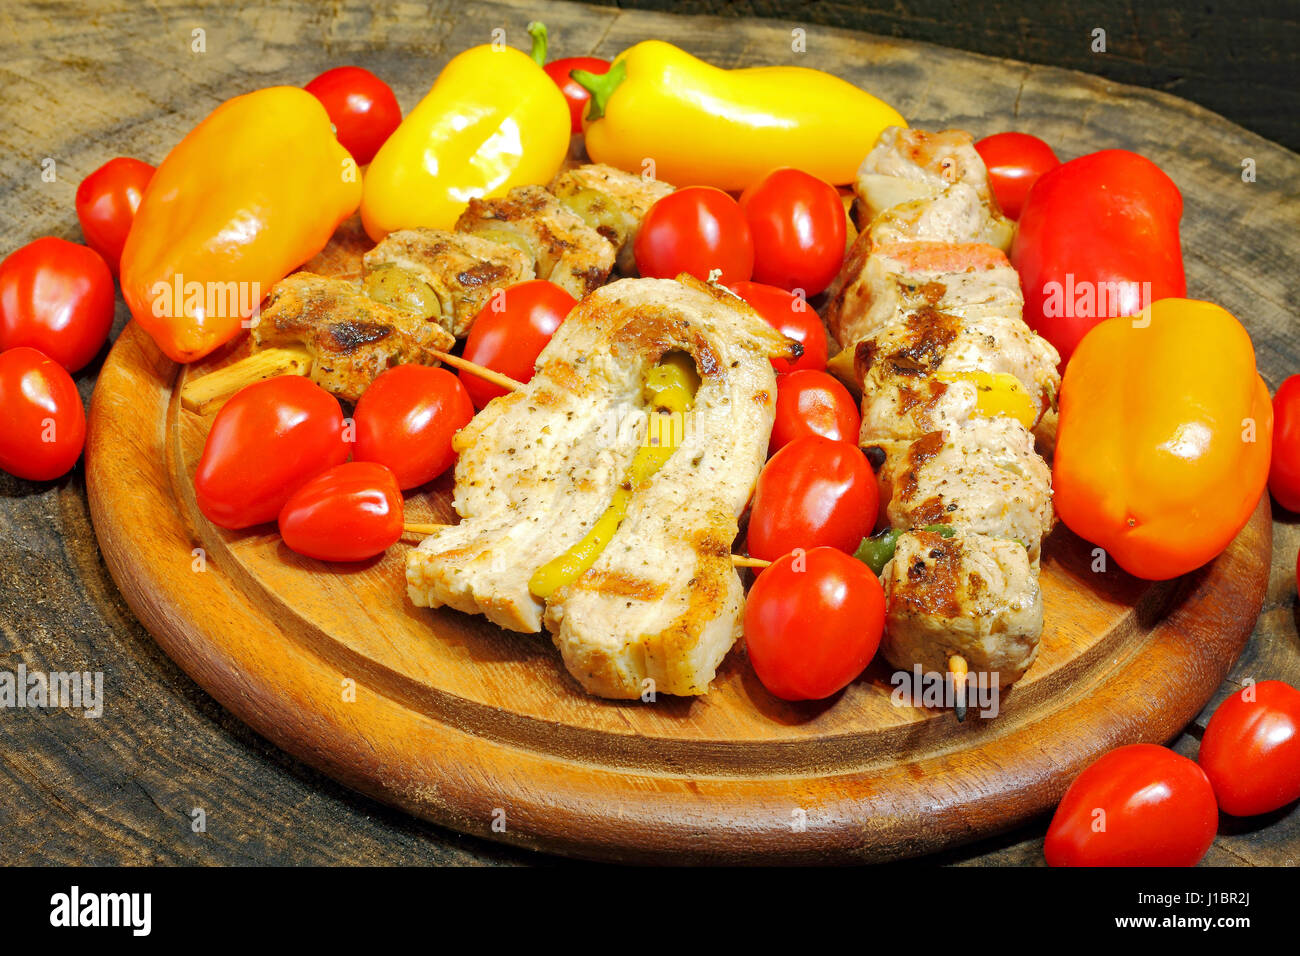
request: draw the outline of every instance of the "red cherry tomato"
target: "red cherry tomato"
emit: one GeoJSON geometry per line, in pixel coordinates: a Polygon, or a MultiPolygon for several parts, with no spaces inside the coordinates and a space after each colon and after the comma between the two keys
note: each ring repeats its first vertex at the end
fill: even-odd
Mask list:
{"type": "Polygon", "coordinates": [[[1221,810],[1235,816],[1252,816],[1276,810],[1300,798],[1300,691],[1280,680],[1262,681],[1230,696],[1216,709],[1207,726],[1200,748],[1198,760],[1209,779],[1221,810]]]}
{"type": "Polygon", "coordinates": [[[83,448],[86,430],[86,417],[76,385],[63,367],[33,348],[19,347],[0,353],[0,415],[4,423],[0,431],[0,470],[31,481],[47,481],[63,475],[74,466],[83,448]]]}
{"type": "Polygon", "coordinates": [[[870,533],[877,519],[878,491],[874,473],[860,449],[848,442],[832,440],[818,435],[809,435],[792,440],[769,460],[758,478],[748,528],[749,555],[770,561],[797,548],[809,549],[827,545],[851,554],[870,533]]]}
{"type": "Polygon", "coordinates": [[[643,277],[674,278],[681,273],[687,273],[706,281],[713,270],[721,270],[719,281],[725,285],[750,279],[754,264],[754,245],[746,219],[738,204],[727,193],[713,187],[695,186],[681,189],[658,200],[650,209],[635,240],[634,250],[638,270],[643,277]]]}
{"type": "Polygon", "coordinates": [[[344,421],[339,403],[333,396],[306,378],[288,375],[257,382],[240,390],[220,409],[210,429],[196,472],[195,489],[199,509],[210,521],[224,528],[239,529],[275,520],[293,492],[320,473],[347,460],[351,445],[344,439],[344,421]]]}
{"type": "Polygon", "coordinates": [[[576,82],[569,74],[574,70],[581,70],[598,75],[607,73],[611,65],[609,61],[594,57],[571,57],[554,61],[545,65],[543,69],[561,89],[569,108],[571,117],[571,132],[576,134],[582,132],[582,121],[590,99],[589,91],[576,82]]]}
{"type": "Polygon", "coordinates": [[[388,468],[378,463],[353,461],[338,465],[318,475],[297,489],[286,502],[278,517],[279,530],[285,545],[298,554],[324,561],[349,562],[366,560],[382,553],[399,539],[403,530],[403,501],[396,477],[388,468]]]}
{"type": "Polygon", "coordinates": [[[118,273],[122,250],[143,194],[155,171],[152,165],[133,158],[118,157],[110,160],[81,181],[75,194],[75,207],[87,245],[102,256],[115,278],[118,273]]]}
{"type": "Polygon", "coordinates": [[[308,83],[304,88],[322,102],[335,128],[338,141],[352,156],[358,165],[367,165],[400,123],[402,118],[400,106],[390,87],[373,73],[357,66],[343,66],[326,71],[308,83]]]}
{"type": "Polygon", "coordinates": [[[752,307],[771,325],[787,337],[799,342],[803,348],[803,354],[796,360],[772,359],[772,365],[779,372],[790,372],[803,369],[824,370],[828,360],[828,347],[825,329],[816,311],[801,297],[776,287],[747,281],[733,283],[732,290],[752,307]]]}
{"type": "Polygon", "coordinates": [[[1045,858],[1050,866],[1193,866],[1204,856],[1216,834],[1219,816],[1210,782],[1196,763],[1162,746],[1135,744],[1112,750],[1087,767],[1069,787],[1051,822],[1044,845],[1045,858]]]}
{"type": "Polygon", "coordinates": [[[1273,398],[1274,417],[1273,440],[1269,479],[1269,489],[1280,506],[1292,512],[1300,512],[1300,375],[1293,375],[1284,381],[1273,398]]]}
{"type": "Polygon", "coordinates": [[[400,365],[387,370],[375,379],[356,404],[354,419],[356,427],[353,456],[356,461],[376,462],[385,466],[393,473],[400,488],[404,490],[427,483],[442,474],[457,458],[452,443],[453,436],[473,418],[474,410],[469,394],[458,378],[445,369],[416,365],[400,365]]]}
{"type": "Polygon", "coordinates": [[[861,424],[859,411],[850,393],[837,379],[824,371],[804,370],[778,376],[775,419],[770,441],[770,451],[775,452],[797,438],[812,434],[819,435],[833,440],[850,442],[856,447],[861,424]]]}
{"type": "Polygon", "coordinates": [[[814,700],[828,697],[849,684],[862,672],[878,650],[884,623],[885,599],[879,580],[865,564],[831,547],[816,547],[801,556],[787,554],[779,558],[757,578],[747,598],[744,616],[744,631],[747,653],[757,675],[769,692],[785,700],[814,700]]]}
{"type": "Polygon", "coordinates": [[[33,347],[71,372],[78,371],[91,361],[106,341],[114,316],[115,294],[112,274],[101,256],[91,248],[52,237],[44,237],[18,249],[0,263],[0,351],[20,347],[33,347]]]}
{"type": "Polygon", "coordinates": [[[1048,171],[1060,165],[1060,161],[1050,146],[1035,136],[1018,132],[1004,132],[989,136],[974,144],[988,170],[989,181],[999,205],[1009,219],[1018,220],[1027,194],[1038,178],[1048,171]]]}
{"type": "Polygon", "coordinates": [[[749,225],[754,245],[754,277],[756,281],[789,290],[802,289],[806,298],[825,290],[836,276],[844,260],[846,241],[846,221],[843,203],[837,190],[823,180],[797,169],[782,167],[744,190],[739,202],[749,225]]]}
{"type": "MultiPolygon", "coordinates": [[[[508,288],[500,295],[494,295],[474,320],[463,354],[464,358],[521,382],[528,382],[534,374],[537,357],[577,302],[562,288],[546,280],[531,280],[508,288]]],[[[471,373],[462,371],[460,377],[476,408],[482,408],[495,397],[506,394],[506,390],[471,373]]]]}

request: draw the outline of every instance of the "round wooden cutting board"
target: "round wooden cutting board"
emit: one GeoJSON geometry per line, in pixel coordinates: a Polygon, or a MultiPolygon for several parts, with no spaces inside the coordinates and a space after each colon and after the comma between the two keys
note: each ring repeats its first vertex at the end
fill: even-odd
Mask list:
{"type": "MultiPolygon", "coordinates": [[[[462,831],[555,852],[622,861],[793,862],[880,861],[915,855],[1006,829],[1050,808],[1079,769],[1110,747],[1135,741],[1166,742],[1191,720],[1221,682],[1254,627],[1263,599],[1272,542],[1267,499],[1229,549],[1205,569],[1156,586],[1130,578],[1060,526],[1045,545],[1042,571],[1046,624],[1039,659],[1019,685],[1002,693],[997,717],[957,723],[950,712],[897,705],[887,670],[877,664],[840,695],[817,704],[791,705],[766,694],[737,647],[705,698],[626,703],[591,699],[568,677],[547,637],[511,634],[458,612],[417,609],[406,599],[403,572],[408,542],[359,567],[329,566],[293,555],[270,528],[234,534],[215,528],[196,511],[191,478],[210,420],[182,410],[176,390],[185,375],[132,323],[120,336],[99,376],[91,412],[86,468],[92,516],[106,563],[130,605],[167,653],[224,706],[279,746],[361,791],[462,831]]],[[[1065,158],[1107,145],[1137,148],[1167,169],[1189,197],[1184,230],[1192,295],[1215,299],[1244,318],[1240,277],[1261,267],[1249,250],[1234,249],[1224,262],[1215,222],[1248,210],[1263,262],[1275,261],[1287,223],[1263,193],[1232,194],[1244,151],[1277,150],[1209,114],[1158,93],[1122,89],[1078,75],[829,31],[808,37],[818,63],[888,98],[920,126],[964,126],[980,133],[1013,126],[1044,135],[1065,158]]],[[[659,35],[732,66],[696,22],[622,13],[591,28],[588,8],[548,4],[545,17],[571,39],[564,52],[610,55],[636,40],[659,35]]],[[[373,22],[363,42],[383,51],[365,62],[395,80],[407,109],[443,61],[479,37],[461,22],[433,60],[420,60],[401,30],[373,22]]],[[[788,25],[745,24],[744,62],[789,62],[788,25]]],[[[408,520],[452,520],[449,477],[408,499],[408,520]]],[[[351,222],[312,269],[349,272],[360,240],[351,222]]],[[[521,28],[536,7],[492,4],[481,14],[484,37],[498,19],[521,28]]],[[[1254,278],[1253,300],[1272,308],[1270,277],[1254,278]]],[[[239,357],[239,345],[204,367],[239,357]]]]}

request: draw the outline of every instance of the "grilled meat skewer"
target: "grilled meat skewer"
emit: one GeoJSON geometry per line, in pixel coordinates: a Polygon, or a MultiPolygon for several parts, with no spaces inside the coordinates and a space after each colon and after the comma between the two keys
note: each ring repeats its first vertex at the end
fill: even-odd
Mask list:
{"type": "Polygon", "coordinates": [[[826,317],[833,336],[852,352],[863,395],[862,446],[875,452],[885,514],[902,533],[881,576],[887,597],[886,631],[881,650],[894,667],[946,671],[956,657],[972,670],[997,673],[1002,684],[1018,679],[1035,658],[1042,626],[1042,600],[1037,579],[1041,539],[1052,527],[1050,470],[1034,450],[1032,430],[1054,406],[1059,380],[1056,351],[1024,325],[1019,280],[1002,253],[1012,234],[989,189],[986,172],[967,133],[888,129],[864,162],[856,186],[863,230],[831,292],[826,317]],[[947,524],[947,536],[923,529],[947,524]]]}

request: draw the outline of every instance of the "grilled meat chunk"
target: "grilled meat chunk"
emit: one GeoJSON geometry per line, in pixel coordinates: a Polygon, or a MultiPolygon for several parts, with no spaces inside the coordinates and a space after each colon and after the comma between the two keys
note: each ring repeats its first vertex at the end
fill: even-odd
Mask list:
{"type": "Polygon", "coordinates": [[[1032,564],[1038,562],[1041,540],[1052,530],[1051,471],[1034,450],[1034,436],[1015,418],[975,418],[948,431],[935,431],[907,445],[904,454],[887,457],[879,475],[890,526],[902,528],[917,528],[946,523],[961,531],[1013,540],[1026,547],[1032,564]]]}
{"type": "Polygon", "coordinates": [[[972,187],[964,183],[956,183],[929,197],[919,198],[895,205],[879,213],[859,236],[874,245],[910,241],[973,242],[990,244],[1005,251],[1010,247],[1012,232],[1006,221],[991,219],[972,187]]]}
{"type": "Polygon", "coordinates": [[[833,290],[824,316],[831,332],[841,347],[848,347],[890,325],[903,321],[906,315],[926,307],[969,321],[988,315],[1019,315],[1024,305],[1018,275],[1000,250],[985,244],[935,242],[906,242],[875,245],[860,240],[854,247],[833,290]]]}
{"type": "Polygon", "coordinates": [[[371,300],[356,283],[302,272],[289,275],[273,288],[250,334],[259,347],[303,346],[313,356],[311,378],[329,392],[354,403],[374,378],[390,367],[400,364],[437,364],[425,349],[445,350],[455,343],[451,335],[438,324],[371,300]]]}
{"type": "Polygon", "coordinates": [[[1019,679],[1036,658],[1043,621],[1043,604],[1035,565],[1030,560],[1028,551],[1018,542],[959,532],[947,539],[936,533],[918,530],[900,536],[893,559],[884,567],[881,580],[887,595],[886,629],[881,647],[886,660],[896,668],[909,670],[919,663],[923,670],[946,673],[951,655],[962,655],[971,672],[997,672],[1001,686],[1019,679]]]}
{"type": "Polygon", "coordinates": [[[1014,233],[1014,226],[1002,215],[988,181],[987,169],[975,148],[971,134],[957,129],[935,133],[913,128],[891,127],[884,130],[860,168],[855,186],[863,223],[874,223],[877,217],[896,206],[940,200],[945,204],[975,202],[981,222],[978,230],[948,241],[984,241],[1006,251],[1014,233]],[[974,197],[960,195],[955,200],[950,190],[960,184],[974,191],[974,197]]]}
{"type": "Polygon", "coordinates": [[[392,232],[363,257],[367,290],[392,305],[425,317],[433,316],[454,337],[465,337],[474,318],[487,303],[494,292],[534,277],[533,266],[528,256],[516,248],[470,235],[425,228],[392,232]]]}
{"type": "Polygon", "coordinates": [[[634,243],[642,222],[655,202],[674,191],[671,185],[649,177],[633,174],[604,164],[589,164],[562,171],[550,185],[550,189],[563,205],[571,210],[614,245],[617,254],[616,267],[623,276],[636,275],[634,243]]]}
{"type": "Polygon", "coordinates": [[[407,578],[411,599],[419,606],[447,605],[485,614],[500,625],[522,631],[537,630],[544,618],[573,676],[592,694],[623,698],[639,696],[648,677],[663,693],[702,694],[738,634],[743,590],[730,560],[730,546],[763,460],[774,411],[775,383],[769,357],[793,354],[794,346],[734,296],[685,276],[680,280],[622,280],[598,290],[581,302],[540,355],[537,373],[525,388],[492,402],[457,438],[456,507],[463,521],[430,536],[408,557],[407,578]],[[553,593],[548,606],[528,589],[535,571],[576,544],[605,512],[647,430],[641,397],[646,373],[669,351],[693,356],[701,381],[692,410],[683,417],[681,444],[656,474],[635,489],[622,523],[590,569],[553,593]]]}
{"type": "Polygon", "coordinates": [[[615,246],[540,185],[513,188],[505,198],[473,199],[456,223],[456,231],[515,247],[531,259],[537,276],[554,282],[579,300],[605,283],[614,264],[615,246]]]}
{"type": "Polygon", "coordinates": [[[1035,421],[1052,405],[1060,385],[1055,349],[1029,329],[1017,313],[990,313],[966,320],[927,306],[907,315],[902,323],[891,325],[856,344],[855,364],[863,393],[861,442],[864,446],[883,439],[914,440],[930,432],[951,428],[974,415],[980,396],[979,383],[966,377],[973,372],[1013,375],[1038,410],[1035,421]]]}

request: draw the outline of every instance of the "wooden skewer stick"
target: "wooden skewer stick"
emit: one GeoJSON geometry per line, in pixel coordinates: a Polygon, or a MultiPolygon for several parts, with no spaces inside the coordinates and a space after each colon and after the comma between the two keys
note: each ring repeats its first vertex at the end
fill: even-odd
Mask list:
{"type": "Polygon", "coordinates": [[[968,668],[966,660],[960,655],[953,655],[949,658],[948,665],[954,679],[954,687],[956,695],[955,712],[958,722],[963,722],[967,713],[967,701],[966,696],[968,668]]]}
{"type": "MultiPolygon", "coordinates": [[[[186,381],[181,390],[182,405],[186,410],[202,415],[216,405],[222,403],[245,386],[261,380],[287,374],[304,376],[310,374],[313,363],[311,355],[304,347],[261,349],[238,361],[197,378],[186,381]]],[[[446,364],[475,375],[510,392],[523,387],[522,383],[500,373],[441,350],[427,349],[428,353],[446,364]]]]}
{"type": "Polygon", "coordinates": [[[425,348],[426,352],[448,365],[467,372],[509,391],[515,391],[523,388],[524,384],[505,375],[450,353],[435,349],[425,348]]]}
{"type": "MultiPolygon", "coordinates": [[[[425,535],[434,533],[446,525],[431,523],[422,523],[406,522],[404,526],[405,533],[425,535]]],[[[733,566],[742,567],[760,568],[769,566],[772,562],[761,559],[732,554],[732,560],[733,566]]]]}
{"type": "Polygon", "coordinates": [[[181,390],[182,405],[186,410],[202,415],[216,404],[222,403],[240,389],[255,382],[281,375],[308,375],[312,366],[312,358],[304,348],[267,348],[253,353],[245,358],[197,378],[187,380],[181,390]]]}

